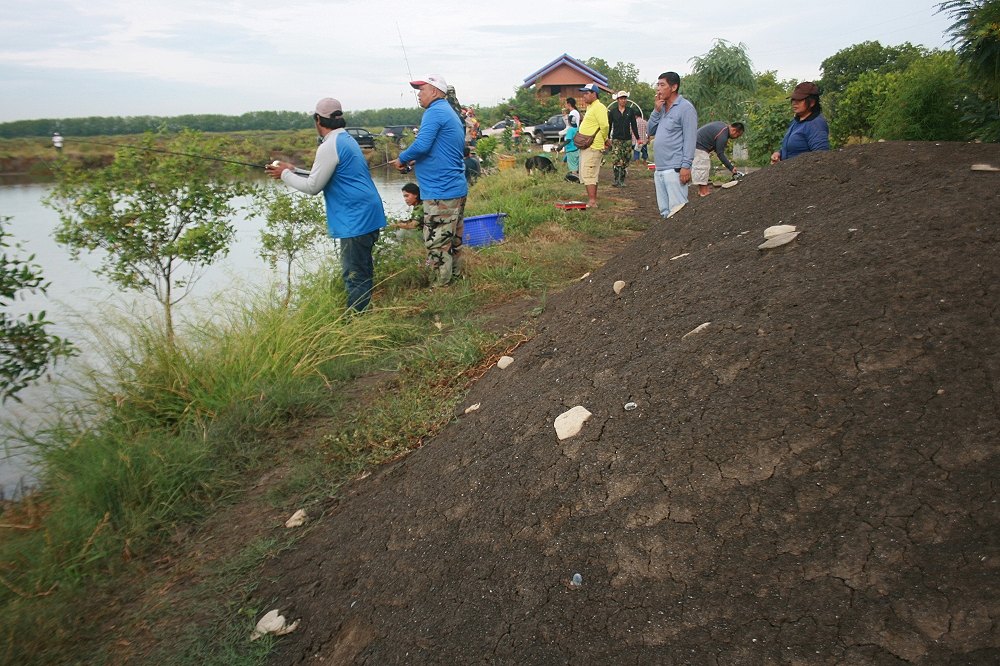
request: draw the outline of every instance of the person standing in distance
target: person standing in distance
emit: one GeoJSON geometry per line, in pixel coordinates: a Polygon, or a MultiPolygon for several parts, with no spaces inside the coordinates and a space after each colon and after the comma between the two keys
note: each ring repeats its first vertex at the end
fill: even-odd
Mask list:
{"type": "Polygon", "coordinates": [[[614,187],[624,187],[627,168],[631,160],[633,149],[633,137],[639,134],[636,111],[629,103],[629,95],[627,91],[619,91],[615,97],[616,103],[609,108],[608,112],[610,129],[611,151],[613,160],[614,182],[614,187]]]}
{"type": "Polygon", "coordinates": [[[611,145],[608,139],[609,128],[608,109],[598,100],[599,87],[595,82],[580,88],[581,98],[587,104],[586,113],[578,130],[578,135],[593,136],[593,140],[590,146],[581,150],[579,159],[580,167],[579,176],[581,182],[585,185],[588,196],[587,208],[596,208],[599,176],[599,172],[603,156],[603,151],[611,145]]]}
{"type": "Polygon", "coordinates": [[[648,161],[648,124],[644,117],[640,114],[636,121],[638,131],[637,135],[633,137],[635,144],[633,155],[633,159],[637,161],[641,158],[644,163],[648,161]]]}
{"type": "Polygon", "coordinates": [[[293,164],[279,161],[266,166],[267,175],[311,196],[322,192],[324,196],[329,236],[339,240],[342,274],[347,294],[347,307],[354,312],[363,311],[370,304],[374,273],[373,248],[386,221],[381,198],[372,180],[366,160],[358,144],[344,129],[346,125],[340,101],[332,98],[323,98],[317,102],[313,116],[320,141],[311,170],[304,175],[297,173],[293,164]]]}
{"type": "Polygon", "coordinates": [[[576,106],[576,100],[572,97],[566,97],[562,116],[565,127],[559,133],[559,138],[564,138],[571,126],[578,129],[581,122],[581,115],[576,106]]]}
{"type": "Polygon", "coordinates": [[[822,109],[819,98],[820,92],[814,82],[806,82],[798,83],[790,97],[792,109],[794,116],[778,150],[771,155],[771,164],[791,158],[806,152],[829,150],[829,126],[822,113],[822,109]]]}
{"type": "Polygon", "coordinates": [[[663,73],[658,77],[653,111],[648,122],[648,133],[653,136],[655,165],[654,181],[658,206],[661,216],[666,219],[675,209],[688,202],[688,185],[691,180],[697,133],[697,113],[693,105],[679,94],[680,78],[677,73],[670,71],[663,73]]]}
{"type": "Polygon", "coordinates": [[[462,223],[468,187],[465,175],[464,150],[464,126],[457,114],[453,112],[446,98],[448,86],[441,76],[429,76],[409,84],[418,91],[418,103],[425,109],[415,141],[394,160],[388,163],[404,172],[411,161],[415,164],[416,175],[424,203],[424,229],[425,245],[435,270],[434,287],[444,286],[460,275],[460,249],[462,242],[462,223]]]}

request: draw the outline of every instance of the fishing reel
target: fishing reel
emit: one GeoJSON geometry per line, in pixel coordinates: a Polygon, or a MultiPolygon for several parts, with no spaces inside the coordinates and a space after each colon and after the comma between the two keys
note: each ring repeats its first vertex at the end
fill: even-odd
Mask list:
{"type": "Polygon", "coordinates": [[[746,177],[747,173],[737,171],[733,173],[732,178],[733,181],[737,181],[741,180],[746,177]]]}

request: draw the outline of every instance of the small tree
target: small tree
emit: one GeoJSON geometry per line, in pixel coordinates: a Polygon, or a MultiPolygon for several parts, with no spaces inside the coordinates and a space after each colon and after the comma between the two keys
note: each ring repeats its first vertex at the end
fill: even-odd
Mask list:
{"type": "Polygon", "coordinates": [[[285,267],[286,288],[284,306],[288,304],[292,291],[292,271],[295,260],[326,236],[325,215],[322,198],[284,191],[270,186],[256,189],[250,210],[253,217],[264,217],[266,226],[261,232],[261,247],[258,254],[275,270],[281,261],[285,267]]]}
{"type": "Polygon", "coordinates": [[[204,268],[226,254],[235,231],[229,219],[236,211],[232,199],[249,191],[249,184],[236,178],[244,173],[232,165],[178,154],[218,155],[225,147],[220,140],[203,138],[196,132],[184,131],[159,148],[153,135],[146,135],[136,147],[119,149],[111,165],[101,170],[83,170],[65,164],[57,174],[57,184],[46,203],[60,214],[61,223],[55,239],[70,248],[75,259],[81,251],[104,251],[98,272],[125,289],[152,294],[163,307],[167,337],[171,343],[174,335],[172,307],[186,295],[204,268]]]}
{"type": "Polygon", "coordinates": [[[962,122],[961,102],[967,90],[958,70],[956,56],[952,51],[936,53],[916,61],[896,77],[886,95],[887,101],[876,110],[872,122],[874,137],[892,140],[960,140],[966,137],[966,130],[962,122]]]}
{"type": "Polygon", "coordinates": [[[683,78],[680,92],[694,104],[698,112],[699,124],[720,120],[730,122],[741,120],[746,112],[746,106],[753,97],[756,86],[756,78],[744,44],[735,44],[719,39],[705,55],[692,58],[693,66],[691,74],[683,78]]]}
{"type": "Polygon", "coordinates": [[[561,112],[561,106],[559,97],[555,95],[541,98],[537,97],[535,88],[528,88],[518,87],[513,98],[506,103],[509,110],[509,115],[518,115],[524,125],[528,125],[543,122],[553,115],[561,112]]]}
{"type": "Polygon", "coordinates": [[[748,108],[747,115],[747,129],[746,140],[750,161],[759,165],[767,164],[773,151],[777,150],[792,117],[788,102],[784,100],[765,99],[751,103],[748,108]]]}
{"type": "Polygon", "coordinates": [[[476,152],[484,167],[491,167],[495,165],[495,155],[498,144],[496,137],[485,136],[478,140],[476,146],[476,152]]]}
{"type": "Polygon", "coordinates": [[[867,139],[880,138],[875,135],[873,125],[877,113],[884,105],[895,103],[889,96],[899,76],[897,72],[881,73],[873,70],[862,74],[848,85],[841,94],[837,112],[830,121],[831,141],[838,145],[846,143],[852,138],[863,140],[867,139]]]}
{"type": "Polygon", "coordinates": [[[48,367],[59,359],[76,354],[72,345],[65,340],[48,333],[46,327],[52,323],[47,321],[45,312],[29,313],[20,318],[9,313],[10,304],[26,293],[45,293],[48,285],[44,280],[39,267],[33,263],[34,255],[23,258],[16,255],[8,255],[7,249],[20,251],[20,244],[10,245],[4,225],[10,218],[0,216],[0,250],[4,250],[0,258],[0,404],[11,398],[18,401],[17,393],[42,376],[48,367]]]}
{"type": "Polygon", "coordinates": [[[512,127],[509,125],[502,130],[500,141],[505,150],[508,152],[512,151],[513,147],[513,138],[512,127]]]}
{"type": "Polygon", "coordinates": [[[955,21],[948,29],[957,48],[958,58],[976,92],[976,96],[965,101],[966,122],[973,124],[973,137],[988,141],[1000,141],[1000,0],[949,0],[940,4],[938,11],[946,13],[955,21]]]}

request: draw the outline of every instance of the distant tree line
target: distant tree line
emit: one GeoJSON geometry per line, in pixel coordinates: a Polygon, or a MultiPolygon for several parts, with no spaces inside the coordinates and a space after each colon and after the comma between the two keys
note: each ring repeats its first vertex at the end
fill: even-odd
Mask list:
{"type": "MultiPolygon", "coordinates": [[[[184,130],[194,130],[204,132],[226,132],[268,130],[294,130],[311,128],[314,124],[311,115],[304,112],[280,111],[257,111],[235,116],[215,114],[193,114],[169,117],[156,116],[98,117],[24,120],[0,123],[0,138],[46,137],[57,131],[64,135],[77,137],[142,134],[146,132],[178,132],[184,130]]],[[[346,116],[348,124],[370,127],[381,127],[398,124],[418,124],[422,113],[420,108],[365,110],[351,113],[346,116]]]]}

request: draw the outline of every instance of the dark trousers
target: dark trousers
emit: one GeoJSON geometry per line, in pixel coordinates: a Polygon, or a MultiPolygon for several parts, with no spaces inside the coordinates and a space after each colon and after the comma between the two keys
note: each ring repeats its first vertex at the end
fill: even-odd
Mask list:
{"type": "Polygon", "coordinates": [[[376,230],[360,236],[340,239],[341,253],[342,274],[347,294],[347,307],[359,312],[365,309],[370,302],[373,285],[374,264],[373,259],[373,248],[380,235],[380,230],[376,230]]]}

